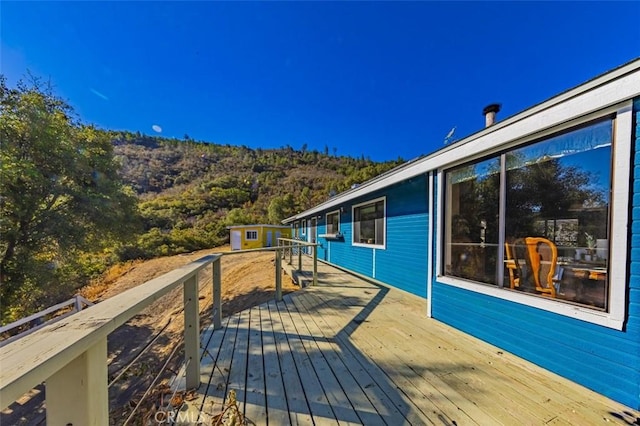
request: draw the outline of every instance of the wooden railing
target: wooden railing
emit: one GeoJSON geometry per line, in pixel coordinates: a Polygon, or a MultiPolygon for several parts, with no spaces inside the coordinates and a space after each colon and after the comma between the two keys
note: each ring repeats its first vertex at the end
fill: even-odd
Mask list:
{"type": "MultiPolygon", "coordinates": [[[[317,255],[317,251],[318,243],[310,243],[294,239],[282,238],[278,238],[278,247],[283,249],[282,254],[283,257],[288,258],[288,264],[291,265],[293,260],[294,253],[297,254],[298,268],[297,268],[300,272],[302,269],[302,260],[303,248],[307,247],[312,249],[313,265],[313,280],[312,285],[317,285],[317,264],[318,260],[317,255]]],[[[276,261],[279,262],[278,258],[276,261]]],[[[279,263],[277,265],[278,268],[279,263]]]]}
{"type": "Polygon", "coordinates": [[[222,253],[223,256],[247,253],[256,252],[275,251],[275,267],[276,301],[282,301],[282,284],[280,271],[282,270],[281,258],[289,258],[288,262],[291,266],[293,253],[297,253],[298,257],[298,271],[302,271],[302,260],[303,248],[313,248],[313,278],[312,285],[317,285],[317,248],[318,244],[294,239],[284,238],[278,238],[276,247],[259,248],[242,250],[236,250],[222,253]]]}
{"type": "Polygon", "coordinates": [[[54,322],[60,321],[66,317],[82,310],[84,306],[91,306],[94,304],[80,295],[75,295],[74,297],[34,314],[9,324],[0,328],[0,335],[4,335],[5,333],[9,336],[0,341],[0,347],[34,332],[43,327],[54,322]],[[47,321],[46,316],[56,315],[47,321]],[[21,331],[14,332],[14,330],[19,330],[25,327],[29,327],[21,331]]]}
{"type": "Polygon", "coordinates": [[[317,284],[317,245],[297,240],[280,238],[277,247],[227,252],[206,256],[191,263],[55,322],[46,324],[41,328],[0,348],[0,409],[6,408],[27,392],[42,383],[46,383],[46,407],[47,425],[109,425],[107,341],[108,335],[164,295],[182,284],[184,297],[184,342],[186,389],[198,388],[200,384],[199,339],[200,330],[198,294],[200,274],[208,265],[212,266],[213,303],[212,312],[214,329],[222,328],[221,277],[221,256],[255,251],[275,251],[276,300],[282,300],[281,259],[289,254],[289,264],[295,251],[298,255],[298,270],[302,270],[302,247],[313,247],[313,285],[317,284]]]}
{"type": "Polygon", "coordinates": [[[0,348],[0,408],[6,408],[25,393],[41,383],[46,381],[47,425],[109,425],[107,370],[107,335],[174,288],[182,285],[184,296],[184,344],[186,371],[186,387],[191,388],[198,387],[200,381],[198,286],[199,272],[211,264],[213,272],[214,306],[213,319],[215,327],[221,328],[221,283],[220,254],[207,256],[106,300],[91,307],[40,329],[26,336],[0,348]]]}

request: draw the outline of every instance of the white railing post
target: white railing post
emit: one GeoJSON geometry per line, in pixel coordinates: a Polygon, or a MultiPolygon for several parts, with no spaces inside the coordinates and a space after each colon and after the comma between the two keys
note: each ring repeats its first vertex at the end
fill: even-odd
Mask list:
{"type": "Polygon", "coordinates": [[[197,273],[184,282],[184,336],[186,372],[186,389],[198,388],[200,384],[200,357],[199,336],[200,332],[199,327],[199,309],[198,286],[197,273]]]}
{"type": "Polygon", "coordinates": [[[82,303],[81,296],[77,294],[74,296],[75,300],[75,308],[76,312],[78,312],[82,310],[82,303]]]}
{"type": "Polygon", "coordinates": [[[213,277],[212,282],[213,280],[213,320],[214,330],[221,329],[222,327],[222,312],[221,289],[221,261],[219,257],[212,263],[213,277]]]}
{"type": "Polygon", "coordinates": [[[318,261],[317,252],[317,245],[313,247],[313,286],[317,285],[317,265],[318,261]]]}
{"type": "Polygon", "coordinates": [[[277,250],[275,258],[275,269],[276,291],[276,301],[282,301],[282,280],[281,259],[280,254],[277,250]]]}
{"type": "Polygon", "coordinates": [[[298,243],[298,271],[301,272],[302,270],[302,251],[303,247],[302,244],[298,243]]]}
{"type": "Polygon", "coordinates": [[[46,380],[46,416],[48,425],[105,425],[109,425],[109,410],[107,373],[107,341],[105,337],[55,373],[46,380]]]}

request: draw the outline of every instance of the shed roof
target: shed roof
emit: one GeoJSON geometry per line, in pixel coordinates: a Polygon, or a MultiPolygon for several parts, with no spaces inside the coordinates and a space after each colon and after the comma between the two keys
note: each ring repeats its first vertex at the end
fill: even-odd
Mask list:
{"type": "Polygon", "coordinates": [[[248,225],[239,225],[227,226],[226,229],[246,228],[251,227],[276,228],[282,229],[289,228],[291,227],[287,225],[282,225],[262,224],[250,224],[248,225]]]}

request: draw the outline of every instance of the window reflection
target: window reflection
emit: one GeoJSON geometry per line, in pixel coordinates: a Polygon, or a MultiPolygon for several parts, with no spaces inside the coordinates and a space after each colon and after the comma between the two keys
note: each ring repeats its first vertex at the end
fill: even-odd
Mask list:
{"type": "Polygon", "coordinates": [[[326,214],[326,234],[330,234],[332,235],[337,234],[340,232],[339,227],[339,212],[332,212],[334,213],[330,213],[326,214]]]}
{"type": "Polygon", "coordinates": [[[447,232],[445,254],[446,272],[450,275],[490,284],[496,284],[496,264],[498,253],[499,174],[501,161],[497,158],[471,165],[465,165],[447,173],[447,232]]]}
{"type": "Polygon", "coordinates": [[[353,238],[353,243],[376,245],[380,246],[384,244],[384,234],[385,200],[380,200],[364,205],[354,207],[353,238]]]}
{"type": "Polygon", "coordinates": [[[498,157],[453,169],[446,173],[445,250],[445,274],[559,300],[603,309],[607,309],[609,253],[609,227],[613,120],[606,120],[577,129],[504,153],[498,157]],[[504,197],[500,197],[500,175],[504,176],[504,197]],[[499,208],[504,205],[504,217],[499,217],[499,208]],[[500,242],[500,228],[505,231],[500,242]],[[497,261],[501,252],[505,255],[497,261]]]}
{"type": "MultiPolygon", "coordinates": [[[[608,254],[608,231],[610,175],[612,122],[606,121],[567,133],[533,145],[507,153],[505,234],[507,243],[529,237],[541,237],[551,242],[558,252],[554,267],[554,297],[561,299],[606,309],[608,254]]],[[[533,292],[539,292],[534,283],[534,275],[524,272],[519,290],[533,292]]],[[[545,258],[539,268],[549,268],[551,260],[545,258]]],[[[532,251],[532,256],[540,255],[532,251]]],[[[505,282],[511,278],[506,275],[505,282]]]]}

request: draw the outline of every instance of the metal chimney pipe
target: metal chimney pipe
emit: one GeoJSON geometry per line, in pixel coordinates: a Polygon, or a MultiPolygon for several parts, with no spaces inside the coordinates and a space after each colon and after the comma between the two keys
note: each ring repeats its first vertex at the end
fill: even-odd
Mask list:
{"type": "Polygon", "coordinates": [[[483,109],[483,114],[485,117],[485,127],[488,127],[494,124],[496,120],[496,114],[500,111],[501,105],[496,103],[495,104],[491,104],[487,106],[483,109]]]}

